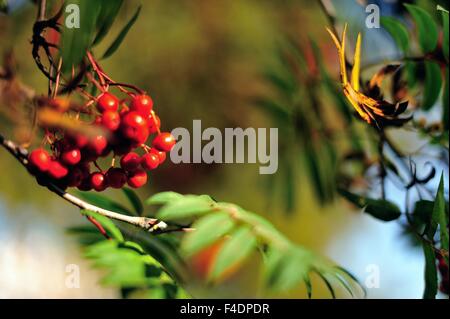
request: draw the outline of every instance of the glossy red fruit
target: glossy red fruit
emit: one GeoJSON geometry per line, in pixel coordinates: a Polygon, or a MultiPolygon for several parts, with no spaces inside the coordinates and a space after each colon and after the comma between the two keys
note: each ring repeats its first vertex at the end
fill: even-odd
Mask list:
{"type": "Polygon", "coordinates": [[[157,150],[158,149],[152,148],[150,149],[150,153],[156,154],[158,156],[159,160],[159,165],[161,165],[165,161],[167,156],[165,152],[157,150]]]}
{"type": "Polygon", "coordinates": [[[93,189],[99,192],[103,191],[107,188],[108,184],[105,175],[99,172],[95,172],[90,175],[90,182],[93,189]]]}
{"type": "Polygon", "coordinates": [[[136,112],[131,111],[127,113],[122,117],[121,126],[121,131],[124,137],[133,141],[140,144],[145,143],[149,135],[149,131],[146,120],[143,116],[136,112]]]}
{"type": "Polygon", "coordinates": [[[68,150],[63,152],[61,155],[61,159],[64,164],[72,166],[78,164],[81,160],[81,153],[79,149],[71,149],[73,150],[68,150]]]}
{"type": "Polygon", "coordinates": [[[107,182],[112,188],[116,188],[118,189],[123,187],[127,181],[127,177],[125,172],[123,169],[119,168],[110,168],[107,172],[106,174],[107,182]]]}
{"type": "Polygon", "coordinates": [[[68,169],[58,161],[54,160],[52,160],[48,169],[48,172],[49,176],[53,178],[58,180],[64,178],[68,173],[68,169]]]}
{"type": "Polygon", "coordinates": [[[118,112],[114,111],[105,111],[102,116],[101,118],[101,122],[103,126],[111,131],[114,131],[118,129],[120,125],[120,116],[118,112]]]}
{"type": "Polygon", "coordinates": [[[147,180],[147,173],[143,170],[136,170],[129,175],[127,181],[129,186],[133,188],[139,188],[146,184],[147,180]]]}
{"type": "Polygon", "coordinates": [[[130,107],[131,111],[135,111],[142,115],[142,116],[147,117],[149,116],[153,107],[153,102],[151,98],[147,95],[138,95],[133,98],[130,107]]]}
{"type": "Polygon", "coordinates": [[[137,153],[131,152],[126,154],[121,158],[120,163],[121,166],[124,170],[129,171],[133,171],[139,168],[141,161],[140,157],[137,153]]]}
{"type": "Polygon", "coordinates": [[[172,149],[176,142],[175,138],[172,134],[167,132],[162,132],[164,133],[161,133],[155,137],[152,143],[152,146],[161,151],[168,152],[172,149]]]}
{"type": "Polygon", "coordinates": [[[152,134],[157,133],[161,126],[161,122],[159,117],[155,114],[153,117],[152,113],[147,119],[149,129],[149,133],[152,134]]]}
{"type": "Polygon", "coordinates": [[[86,147],[89,141],[89,140],[87,136],[78,132],[70,137],[71,143],[74,147],[75,146],[80,149],[86,147]]]}
{"type": "Polygon", "coordinates": [[[148,154],[144,154],[141,158],[141,167],[147,170],[152,170],[157,168],[159,164],[159,158],[157,154],[153,153],[146,153],[148,154]]]}
{"type": "Polygon", "coordinates": [[[100,112],[111,111],[116,111],[118,110],[119,102],[118,98],[111,94],[107,92],[103,92],[97,99],[97,107],[100,112]]]}
{"type": "Polygon", "coordinates": [[[88,146],[90,151],[92,151],[96,156],[104,155],[104,152],[107,150],[108,142],[106,137],[102,135],[96,135],[98,136],[94,136],[89,142],[89,144],[88,146]]]}
{"type": "Polygon", "coordinates": [[[29,155],[28,160],[29,158],[29,162],[32,167],[37,169],[41,172],[45,172],[49,169],[51,161],[50,155],[48,153],[45,149],[40,148],[33,150],[29,155]]]}

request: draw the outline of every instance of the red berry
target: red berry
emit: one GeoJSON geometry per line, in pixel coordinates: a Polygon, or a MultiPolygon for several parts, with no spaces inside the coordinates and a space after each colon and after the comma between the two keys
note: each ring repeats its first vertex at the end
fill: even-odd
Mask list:
{"type": "Polygon", "coordinates": [[[147,126],[147,122],[143,116],[136,112],[131,111],[125,114],[122,119],[121,126],[121,130],[124,137],[140,144],[145,143],[149,135],[149,130],[147,126]]]}
{"type": "Polygon", "coordinates": [[[70,136],[70,139],[72,146],[75,146],[80,149],[85,147],[88,144],[89,140],[87,136],[80,133],[76,133],[76,134],[70,136]]]}
{"type": "Polygon", "coordinates": [[[128,180],[128,185],[133,188],[137,188],[141,187],[146,184],[147,180],[147,173],[143,170],[137,170],[129,175],[128,180]]]}
{"type": "Polygon", "coordinates": [[[140,157],[137,153],[131,152],[126,154],[121,158],[120,163],[121,166],[124,170],[129,171],[133,171],[139,168],[140,162],[140,157]]]}
{"type": "Polygon", "coordinates": [[[147,95],[136,95],[132,100],[130,107],[131,110],[139,113],[145,117],[149,116],[153,107],[153,102],[151,98],[147,95]]]}
{"type": "Polygon", "coordinates": [[[118,112],[112,111],[105,111],[102,116],[101,119],[102,125],[108,129],[112,131],[113,131],[117,130],[120,124],[120,116],[118,112]]]}
{"type": "Polygon", "coordinates": [[[90,191],[92,188],[92,186],[89,178],[85,178],[77,187],[79,190],[84,191],[90,191]]]}
{"type": "Polygon", "coordinates": [[[166,153],[162,151],[160,151],[154,148],[151,148],[150,151],[150,153],[156,154],[158,156],[159,160],[159,165],[161,165],[166,159],[166,153]]]}
{"type": "Polygon", "coordinates": [[[104,191],[107,187],[108,186],[106,177],[105,176],[105,175],[99,172],[95,172],[90,175],[90,182],[93,189],[99,192],[104,191]]]}
{"type": "Polygon", "coordinates": [[[172,134],[167,132],[163,132],[156,136],[153,141],[152,144],[154,147],[161,151],[168,152],[172,149],[176,142],[175,138],[172,134]]]}
{"type": "Polygon", "coordinates": [[[57,179],[61,179],[64,177],[68,174],[68,169],[59,162],[55,160],[52,160],[48,169],[48,174],[53,178],[59,180],[57,179]]]}
{"type": "Polygon", "coordinates": [[[81,160],[81,153],[79,149],[71,149],[73,150],[64,151],[61,155],[61,160],[62,160],[64,164],[69,165],[73,165],[71,166],[78,164],[81,160]]]}
{"type": "Polygon", "coordinates": [[[125,184],[127,180],[127,178],[126,174],[124,170],[120,168],[110,168],[107,172],[106,174],[107,182],[112,188],[122,188],[125,184]]]}
{"type": "Polygon", "coordinates": [[[144,169],[151,170],[156,169],[159,164],[159,158],[157,154],[153,153],[147,153],[141,157],[141,165],[144,169]]]}
{"type": "Polygon", "coordinates": [[[49,155],[47,151],[41,148],[40,148],[33,150],[29,155],[28,159],[31,166],[38,169],[39,171],[44,172],[48,170],[50,166],[51,160],[49,155]]]}
{"type": "Polygon", "coordinates": [[[91,139],[88,146],[90,151],[92,151],[96,156],[104,155],[105,151],[106,151],[108,146],[108,142],[105,136],[101,135],[97,135],[91,139]]]}
{"type": "Polygon", "coordinates": [[[97,99],[97,107],[100,112],[111,111],[117,111],[118,109],[119,102],[118,98],[111,94],[107,92],[103,92],[97,99]]]}
{"type": "Polygon", "coordinates": [[[78,187],[86,177],[85,171],[80,167],[76,167],[72,168],[66,178],[67,182],[67,185],[70,187],[78,187]]]}
{"type": "Polygon", "coordinates": [[[152,134],[157,133],[161,126],[161,122],[159,117],[155,114],[154,116],[152,115],[150,115],[147,119],[149,129],[149,133],[152,134]]]}

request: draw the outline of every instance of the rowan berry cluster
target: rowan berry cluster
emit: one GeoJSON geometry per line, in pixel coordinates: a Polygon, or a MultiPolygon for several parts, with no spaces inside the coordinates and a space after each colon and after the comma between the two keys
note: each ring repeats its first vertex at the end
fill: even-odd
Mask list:
{"type": "Polygon", "coordinates": [[[51,131],[53,139],[50,143],[50,152],[43,147],[33,150],[29,155],[29,170],[37,179],[40,184],[47,185],[51,182],[63,189],[70,187],[76,187],[84,192],[93,189],[100,192],[110,187],[115,188],[121,188],[126,184],[134,188],[139,188],[146,184],[148,179],[147,171],[155,169],[165,161],[167,152],[171,150],[176,141],[170,133],[160,131],[161,122],[153,109],[153,101],[148,95],[131,93],[128,99],[122,100],[105,90],[88,104],[96,107],[93,111],[94,119],[90,119],[90,124],[102,133],[91,135],[68,130],[51,131]],[[106,170],[102,170],[96,161],[100,158],[109,156],[113,154],[110,167],[106,170]],[[151,146],[147,145],[147,141],[152,134],[156,134],[152,140],[151,146]],[[141,150],[142,155],[138,154],[137,150],[141,150]],[[118,162],[115,157],[121,157],[118,162]]]}

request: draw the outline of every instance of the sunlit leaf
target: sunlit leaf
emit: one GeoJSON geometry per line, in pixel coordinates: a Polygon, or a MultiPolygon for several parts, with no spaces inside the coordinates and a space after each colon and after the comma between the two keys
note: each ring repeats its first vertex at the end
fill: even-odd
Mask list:
{"type": "Polygon", "coordinates": [[[183,195],[182,195],[178,193],[169,191],[170,192],[164,192],[158,193],[152,196],[144,202],[148,205],[163,205],[173,201],[175,201],[183,198],[183,195]]]}
{"type": "Polygon", "coordinates": [[[218,212],[201,218],[193,224],[194,231],[186,235],[182,242],[182,251],[187,255],[191,255],[212,244],[225,235],[234,227],[234,223],[228,213],[218,212]]]}
{"type": "Polygon", "coordinates": [[[110,236],[120,242],[124,241],[124,238],[121,232],[114,223],[113,221],[106,217],[94,212],[87,210],[81,210],[81,214],[92,217],[102,225],[108,234],[110,236]]]}
{"type": "Polygon", "coordinates": [[[232,233],[230,234],[230,238],[225,241],[218,254],[210,275],[210,279],[214,280],[220,277],[227,269],[240,263],[252,253],[256,248],[257,240],[250,228],[246,226],[242,226],[232,233]]]}
{"type": "Polygon", "coordinates": [[[206,198],[199,196],[185,196],[184,198],[168,204],[166,205],[157,213],[157,217],[162,220],[169,220],[180,219],[198,216],[212,211],[214,202],[206,198]]]}

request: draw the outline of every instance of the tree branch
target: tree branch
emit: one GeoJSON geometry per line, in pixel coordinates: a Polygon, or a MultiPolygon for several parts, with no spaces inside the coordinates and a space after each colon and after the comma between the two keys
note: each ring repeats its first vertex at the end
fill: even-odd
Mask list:
{"type": "MultiPolygon", "coordinates": [[[[124,222],[143,229],[149,232],[156,233],[164,233],[168,226],[166,223],[157,219],[145,217],[138,217],[125,215],[104,209],[94,205],[90,204],[75,196],[66,192],[53,184],[49,184],[47,188],[54,193],[73,205],[81,209],[92,211],[108,218],[124,222]]],[[[0,133],[0,145],[10,153],[25,167],[27,167],[28,161],[28,150],[7,139],[0,133]]],[[[184,229],[179,229],[180,231],[184,231],[184,229]]]]}

